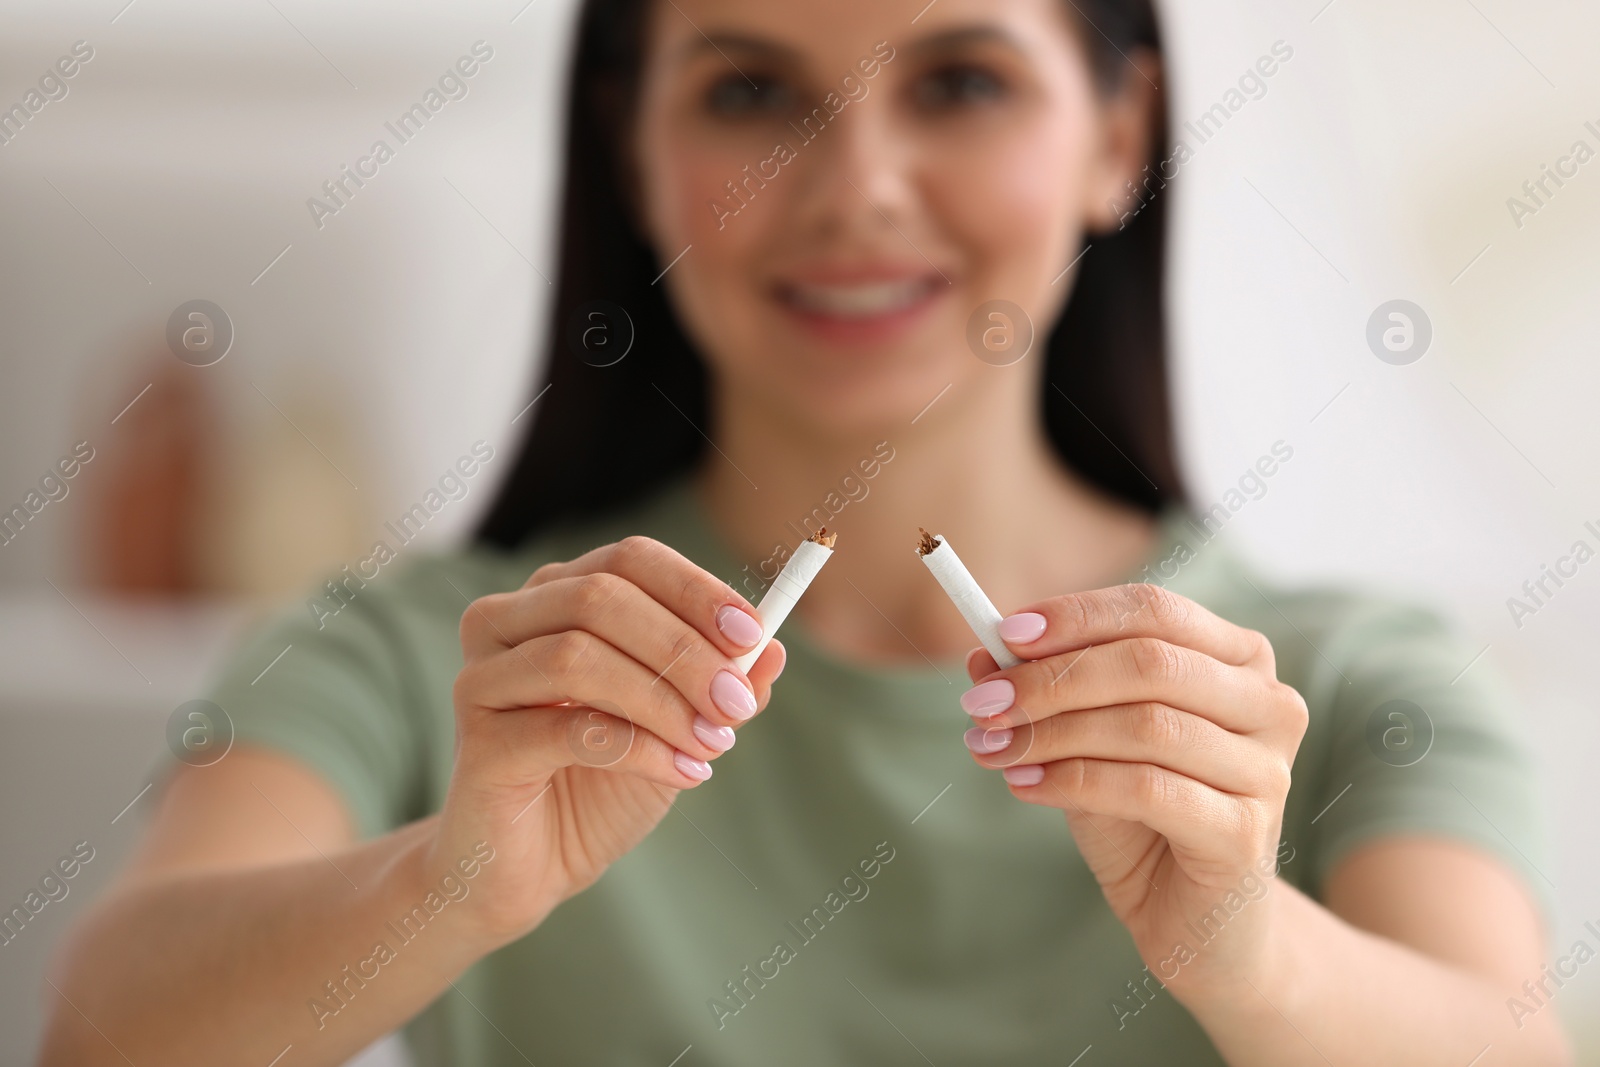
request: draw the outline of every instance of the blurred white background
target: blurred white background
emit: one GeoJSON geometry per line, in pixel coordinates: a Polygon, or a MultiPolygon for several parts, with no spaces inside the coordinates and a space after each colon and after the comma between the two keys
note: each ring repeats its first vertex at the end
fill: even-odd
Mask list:
{"type": "MultiPolygon", "coordinates": [[[[73,842],[89,839],[98,855],[66,898],[0,950],[0,1065],[31,1062],[47,954],[125,854],[147,813],[146,776],[170,711],[189,698],[248,610],[245,599],[353,560],[479,438],[501,453],[486,478],[506,472],[536,370],[534,352],[553,270],[550,217],[572,0],[460,3],[276,0],[218,6],[194,0],[9,0],[0,16],[0,109],[18,101],[80,39],[95,55],[0,153],[0,509],[10,509],[81,439],[97,449],[82,482],[116,464],[120,438],[174,362],[162,342],[169,313],[192,298],[217,302],[238,334],[229,355],[203,375],[222,417],[216,458],[237,476],[207,562],[211,601],[183,607],[97,595],[80,565],[89,520],[82,491],[50,504],[0,553],[0,898],[9,908],[73,842]],[[495,52],[452,103],[319,230],[305,204],[480,38],[495,52]]],[[[1196,498],[1213,502],[1280,438],[1295,456],[1229,524],[1227,535],[1287,579],[1345,578],[1445,604],[1522,691],[1527,731],[1547,763],[1561,947],[1600,917],[1600,860],[1592,785],[1600,741],[1593,640],[1600,617],[1600,565],[1585,568],[1518,629],[1505,602],[1600,520],[1594,339],[1600,332],[1600,160],[1588,163],[1518,228],[1506,203],[1581,139],[1600,149],[1599,7],[1570,0],[1529,7],[1505,0],[1202,1],[1165,5],[1175,124],[1197,119],[1280,39],[1294,55],[1186,166],[1176,186],[1175,332],[1183,445],[1196,498]],[[1406,367],[1380,362],[1364,340],[1373,309],[1397,297],[1420,304],[1434,327],[1427,355],[1406,367]]],[[[1559,993],[1559,1008],[1600,1064],[1600,973],[1585,969],[1559,993]]],[[[485,478],[427,528],[433,546],[463,536],[492,489],[485,478]]]]}

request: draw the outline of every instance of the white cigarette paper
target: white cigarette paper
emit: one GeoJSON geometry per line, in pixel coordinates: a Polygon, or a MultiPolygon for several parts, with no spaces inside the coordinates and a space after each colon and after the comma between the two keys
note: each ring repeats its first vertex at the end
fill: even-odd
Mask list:
{"type": "Polygon", "coordinates": [[[919,545],[919,555],[980,641],[1002,669],[1019,665],[1022,661],[1006,645],[1000,636],[998,626],[1001,615],[942,535],[932,536],[922,529],[922,539],[919,545]]]}
{"type": "Polygon", "coordinates": [[[763,626],[763,637],[752,650],[733,659],[740,670],[747,672],[760,656],[807,588],[833,553],[832,547],[838,535],[830,535],[824,527],[818,534],[800,544],[763,596],[757,607],[763,626]]]}

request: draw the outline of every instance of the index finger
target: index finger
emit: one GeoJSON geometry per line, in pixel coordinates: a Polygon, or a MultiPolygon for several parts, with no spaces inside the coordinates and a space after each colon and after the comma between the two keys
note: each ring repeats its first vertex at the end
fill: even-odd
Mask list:
{"type": "Polygon", "coordinates": [[[1229,622],[1189,599],[1152,584],[1137,583],[1055,597],[1037,603],[1004,618],[999,625],[1000,634],[1010,648],[1025,660],[1035,660],[1129,638],[1152,637],[1191,649],[1231,665],[1275,669],[1272,648],[1263,634],[1229,622]]]}
{"type": "Polygon", "coordinates": [[[528,589],[557,580],[601,572],[611,573],[624,578],[706,637],[730,657],[751,649],[762,637],[762,627],[752,605],[731,587],[664,543],[637,535],[597,548],[570,561],[550,563],[538,568],[522,587],[528,589]]]}

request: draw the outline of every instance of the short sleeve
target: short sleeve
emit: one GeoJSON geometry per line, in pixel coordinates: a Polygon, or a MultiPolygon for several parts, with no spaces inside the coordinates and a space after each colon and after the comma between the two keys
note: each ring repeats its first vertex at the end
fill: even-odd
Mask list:
{"type": "Polygon", "coordinates": [[[361,837],[380,835],[414,818],[422,776],[424,730],[412,708],[419,690],[413,658],[406,655],[396,622],[374,595],[363,594],[334,614],[313,612],[306,604],[287,610],[256,626],[224,662],[204,698],[221,707],[233,727],[233,745],[257,745],[277,750],[307,765],[335,787],[347,801],[361,837]]]}
{"type": "Polygon", "coordinates": [[[1399,605],[1366,604],[1350,613],[1322,648],[1332,721],[1327,772],[1309,809],[1313,891],[1319,890],[1330,871],[1358,845],[1378,837],[1401,834],[1439,835],[1478,847],[1500,858],[1522,877],[1549,922],[1554,920],[1546,836],[1545,805],[1535,756],[1523,740],[1531,725],[1485,650],[1473,648],[1431,610],[1399,605]]]}

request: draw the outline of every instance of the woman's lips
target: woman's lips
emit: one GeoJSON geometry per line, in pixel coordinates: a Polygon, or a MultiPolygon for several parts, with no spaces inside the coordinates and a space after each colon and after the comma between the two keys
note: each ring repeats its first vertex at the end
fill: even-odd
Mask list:
{"type": "Polygon", "coordinates": [[[788,315],[810,331],[836,342],[883,342],[909,330],[949,288],[949,282],[936,275],[847,282],[809,283],[794,282],[779,284],[775,296],[788,315]]]}

